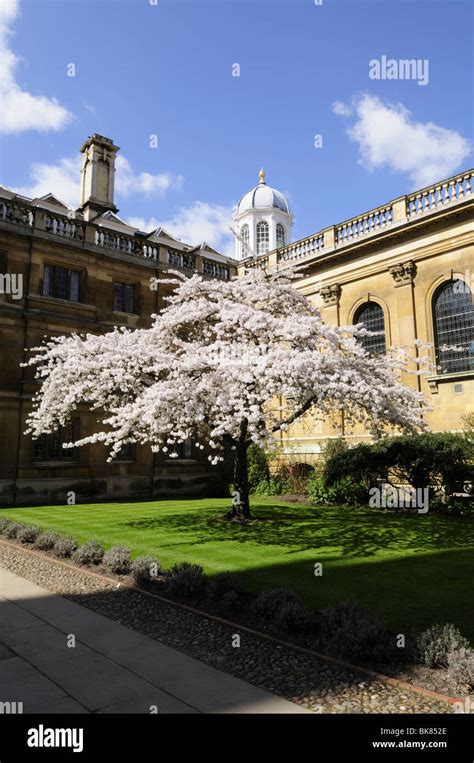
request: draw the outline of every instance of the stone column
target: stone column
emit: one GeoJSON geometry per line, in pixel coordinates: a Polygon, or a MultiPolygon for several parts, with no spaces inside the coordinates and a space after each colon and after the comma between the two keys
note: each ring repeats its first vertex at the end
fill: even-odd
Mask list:
{"type": "MultiPolygon", "coordinates": [[[[395,346],[404,347],[417,357],[418,353],[414,346],[414,342],[418,337],[414,292],[414,278],[416,274],[416,264],[410,260],[390,267],[389,271],[393,278],[396,291],[396,320],[391,324],[397,326],[398,335],[392,339],[395,346]]],[[[409,386],[421,390],[421,379],[408,374],[404,380],[409,386]]]]}

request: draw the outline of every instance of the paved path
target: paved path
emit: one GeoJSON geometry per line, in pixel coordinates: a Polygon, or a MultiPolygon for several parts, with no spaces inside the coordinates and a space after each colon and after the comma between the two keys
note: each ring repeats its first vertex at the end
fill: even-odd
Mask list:
{"type": "Polygon", "coordinates": [[[140,634],[90,610],[50,592],[0,567],[0,702],[23,702],[23,713],[70,713],[150,713],[150,706],[156,706],[159,713],[296,713],[307,712],[301,707],[218,670],[146,636],[140,634]],[[71,634],[75,637],[75,647],[68,647],[67,640],[71,634]]]}

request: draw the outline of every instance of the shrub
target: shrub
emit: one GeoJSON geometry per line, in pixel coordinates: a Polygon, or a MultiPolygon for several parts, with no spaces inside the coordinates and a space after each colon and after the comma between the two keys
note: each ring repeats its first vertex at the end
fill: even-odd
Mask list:
{"type": "Polygon", "coordinates": [[[267,481],[270,479],[270,475],[268,466],[267,457],[264,450],[254,443],[251,443],[247,449],[248,481],[250,493],[254,493],[257,485],[263,481],[267,481]]]}
{"type": "Polygon", "coordinates": [[[34,543],[39,535],[41,531],[39,527],[33,526],[25,526],[18,530],[16,538],[22,543],[27,544],[34,543]]]}
{"type": "Polygon", "coordinates": [[[241,590],[234,574],[228,573],[220,573],[208,581],[207,588],[207,594],[210,599],[214,601],[221,601],[230,593],[235,593],[240,596],[241,590]]]}
{"type": "Polygon", "coordinates": [[[8,519],[4,518],[0,520],[0,535],[4,535],[5,534],[5,530],[12,524],[12,521],[8,519]]]}
{"type": "Polygon", "coordinates": [[[276,621],[282,608],[290,604],[299,605],[300,601],[294,592],[283,588],[268,589],[259,594],[254,603],[252,609],[256,616],[265,620],[276,621]]]}
{"type": "Polygon", "coordinates": [[[469,691],[474,690],[474,650],[462,647],[453,651],[448,654],[448,673],[451,679],[460,687],[467,687],[469,691]]]}
{"type": "Polygon", "coordinates": [[[290,494],[303,494],[307,493],[308,485],[309,480],[313,477],[315,471],[312,465],[305,463],[294,463],[285,465],[279,470],[278,477],[282,484],[280,492],[290,494]]]}
{"type": "Polygon", "coordinates": [[[161,570],[161,565],[160,561],[150,556],[140,556],[133,560],[130,566],[130,573],[135,582],[139,583],[149,583],[158,575],[161,570]]]}
{"type": "Polygon", "coordinates": [[[16,538],[18,533],[24,526],[22,523],[11,521],[4,527],[3,534],[5,537],[11,539],[16,538]]]}
{"type": "Polygon", "coordinates": [[[58,557],[65,558],[71,557],[77,549],[77,544],[74,538],[70,537],[60,536],[53,546],[53,551],[58,557]]]}
{"type": "Polygon", "coordinates": [[[433,668],[442,667],[447,667],[449,654],[458,650],[469,648],[469,642],[463,637],[458,629],[451,623],[445,624],[435,624],[421,633],[418,637],[416,643],[420,661],[426,665],[433,668]]]}
{"type": "Polygon", "coordinates": [[[360,444],[355,447],[335,454],[329,458],[325,464],[323,475],[326,485],[331,486],[345,477],[350,477],[356,482],[363,482],[367,488],[381,480],[386,481],[389,472],[396,482],[416,488],[449,486],[462,479],[469,473],[474,448],[465,437],[459,434],[426,432],[422,434],[386,438],[375,444],[360,444]]]}
{"type": "Polygon", "coordinates": [[[341,504],[347,504],[352,506],[364,504],[368,503],[368,490],[363,482],[357,482],[349,477],[345,477],[329,486],[323,479],[314,479],[309,481],[308,488],[308,495],[310,502],[316,505],[341,504]]]}
{"type": "Polygon", "coordinates": [[[130,571],[131,558],[131,554],[128,548],[119,546],[116,546],[109,549],[103,556],[103,564],[112,572],[118,574],[126,574],[130,571]]]}
{"type": "Polygon", "coordinates": [[[48,530],[39,534],[34,544],[35,548],[42,550],[51,550],[60,536],[56,531],[48,530]]]}
{"type": "Polygon", "coordinates": [[[283,484],[282,480],[278,477],[273,477],[269,479],[259,482],[254,489],[254,494],[258,496],[265,496],[278,495],[282,494],[283,484]]]}
{"type": "Polygon", "coordinates": [[[384,655],[387,649],[388,641],[388,634],[380,620],[356,601],[342,602],[322,610],[320,614],[320,623],[322,644],[325,651],[334,653],[349,658],[357,658],[368,659],[384,655]]]}
{"type": "Polygon", "coordinates": [[[104,550],[103,546],[94,540],[90,540],[79,546],[73,555],[73,559],[76,563],[84,565],[98,565],[102,561],[104,554],[104,550]]]}
{"type": "Polygon", "coordinates": [[[176,596],[187,598],[200,597],[204,591],[206,582],[203,569],[200,565],[183,562],[173,566],[169,572],[168,586],[171,593],[176,596]]]}
{"type": "Polygon", "coordinates": [[[329,454],[325,461],[322,477],[326,487],[331,487],[345,478],[350,478],[356,483],[363,483],[367,489],[378,480],[385,479],[388,474],[383,451],[379,443],[375,444],[362,443],[352,448],[340,448],[329,454]]]}
{"type": "Polygon", "coordinates": [[[3,534],[7,538],[12,539],[17,538],[18,534],[25,526],[23,523],[15,522],[13,521],[6,527],[3,534]]]}
{"type": "Polygon", "coordinates": [[[276,619],[276,623],[284,632],[299,633],[308,633],[314,631],[316,624],[316,619],[313,613],[308,610],[299,602],[288,602],[282,606],[277,615],[276,619]]]}
{"type": "Polygon", "coordinates": [[[315,505],[326,505],[336,503],[336,492],[333,488],[326,486],[324,480],[321,478],[316,478],[308,481],[308,497],[310,502],[315,505]]]}

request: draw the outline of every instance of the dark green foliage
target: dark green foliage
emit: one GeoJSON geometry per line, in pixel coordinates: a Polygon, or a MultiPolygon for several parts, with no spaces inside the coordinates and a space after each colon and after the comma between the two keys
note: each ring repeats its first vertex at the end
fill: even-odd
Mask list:
{"type": "Polygon", "coordinates": [[[345,477],[351,477],[354,481],[363,483],[368,487],[388,478],[397,483],[408,484],[415,488],[450,486],[458,480],[463,479],[470,470],[471,447],[463,436],[450,433],[431,433],[387,438],[373,444],[361,444],[351,449],[337,453],[326,461],[323,475],[325,484],[331,486],[345,477]]]}
{"type": "Polygon", "coordinates": [[[325,505],[344,504],[352,506],[367,504],[368,500],[368,490],[365,483],[355,481],[349,477],[344,477],[330,486],[325,483],[323,479],[313,479],[308,482],[308,497],[311,503],[315,505],[325,505]]]}
{"type": "Polygon", "coordinates": [[[181,598],[201,598],[205,592],[206,580],[203,569],[200,565],[183,562],[173,566],[170,571],[168,581],[168,587],[171,594],[181,598]]]}
{"type": "Polygon", "coordinates": [[[258,496],[262,496],[281,495],[283,488],[283,481],[278,477],[273,477],[269,479],[263,480],[257,484],[253,491],[254,494],[258,496]]]}
{"type": "Polygon", "coordinates": [[[295,593],[289,589],[277,588],[263,591],[256,599],[252,607],[253,614],[274,630],[285,633],[309,633],[315,629],[315,616],[303,606],[295,593]]]}
{"type": "Polygon", "coordinates": [[[207,594],[209,598],[215,601],[218,601],[231,591],[240,592],[240,587],[237,581],[236,576],[231,573],[220,573],[213,577],[208,581],[207,590],[207,594]]]}
{"type": "Polygon", "coordinates": [[[254,493],[259,483],[269,480],[270,475],[267,458],[264,450],[252,442],[247,449],[247,462],[248,474],[249,492],[254,493]]]}
{"type": "Polygon", "coordinates": [[[325,609],[321,610],[319,623],[321,631],[320,647],[324,652],[351,659],[369,660],[387,656],[389,641],[389,635],[382,623],[376,616],[356,602],[352,601],[339,603],[325,609]]]}

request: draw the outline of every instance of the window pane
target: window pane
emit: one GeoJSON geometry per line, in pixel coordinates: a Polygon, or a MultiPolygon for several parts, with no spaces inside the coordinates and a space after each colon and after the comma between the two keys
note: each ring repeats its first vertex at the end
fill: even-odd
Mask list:
{"type": "Polygon", "coordinates": [[[373,354],[384,354],[386,351],[385,334],[383,310],[379,305],[373,302],[368,302],[360,308],[357,312],[354,320],[354,324],[362,323],[364,328],[369,331],[380,332],[377,336],[362,336],[356,338],[367,352],[373,354]]]}
{"type": "Polygon", "coordinates": [[[68,273],[67,269],[61,267],[57,267],[53,270],[55,271],[54,288],[54,297],[62,299],[67,299],[67,293],[68,273]]]}
{"type": "Polygon", "coordinates": [[[284,226],[280,223],[278,223],[276,227],[276,244],[277,248],[279,248],[285,245],[285,233],[284,226]]]}
{"type": "Polygon", "coordinates": [[[269,249],[269,227],[266,221],[262,221],[257,224],[256,230],[257,238],[257,255],[265,254],[269,249]]]}
{"type": "Polygon", "coordinates": [[[123,284],[115,282],[114,287],[114,311],[123,311],[123,284]]]}
{"type": "Polygon", "coordinates": [[[70,276],[69,297],[70,301],[79,302],[80,296],[80,272],[75,271],[71,271],[70,276]]]}
{"type": "Polygon", "coordinates": [[[53,292],[53,288],[54,268],[49,265],[45,265],[44,269],[43,284],[43,296],[52,296],[53,292]]]}
{"type": "Polygon", "coordinates": [[[135,308],[134,301],[135,303],[134,296],[134,286],[129,284],[124,284],[124,311],[126,312],[133,313],[135,308]]]}
{"type": "Polygon", "coordinates": [[[471,290],[463,280],[454,280],[443,285],[435,297],[434,304],[434,311],[436,359],[439,370],[445,373],[453,373],[474,370],[474,310],[471,290]]]}

